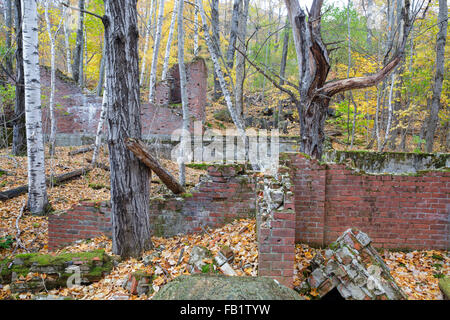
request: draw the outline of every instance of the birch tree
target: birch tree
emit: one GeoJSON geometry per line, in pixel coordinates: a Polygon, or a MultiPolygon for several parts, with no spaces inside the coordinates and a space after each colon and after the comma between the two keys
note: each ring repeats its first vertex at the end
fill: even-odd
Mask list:
{"type": "Polygon", "coordinates": [[[107,99],[108,99],[106,87],[106,80],[105,82],[105,86],[103,91],[102,104],[99,121],[98,123],[94,147],[92,159],[91,163],[94,167],[96,165],[101,143],[103,132],[103,128],[104,124],[107,114],[107,105],[108,107],[107,99]]]}
{"type": "Polygon", "coordinates": [[[152,57],[152,61],[150,77],[149,92],[149,102],[154,104],[155,94],[156,77],[158,58],[159,50],[161,38],[161,32],[163,20],[164,8],[164,0],[160,0],[159,7],[159,12],[158,16],[156,33],[155,38],[153,52],[152,57]]]}
{"type": "Polygon", "coordinates": [[[142,252],[152,248],[149,215],[149,182],[151,178],[151,171],[126,147],[125,140],[129,138],[140,139],[142,135],[142,130],[140,118],[141,109],[140,104],[140,88],[138,84],[139,74],[138,43],[139,35],[137,23],[137,0],[105,0],[105,14],[102,19],[105,27],[105,36],[106,50],[108,58],[106,72],[106,86],[108,106],[107,118],[108,128],[108,139],[111,185],[111,203],[113,228],[112,232],[113,246],[113,252],[123,258],[140,256],[142,252]]]}
{"type": "Polygon", "coordinates": [[[13,134],[12,153],[16,156],[21,156],[25,155],[27,151],[26,142],[25,115],[25,97],[24,76],[22,30],[22,17],[21,0],[14,0],[15,8],[15,25],[17,41],[17,45],[15,57],[16,57],[16,75],[15,98],[13,129],[13,134]]]}
{"type": "Polygon", "coordinates": [[[38,43],[38,23],[37,0],[22,0],[23,25],[22,23],[24,73],[25,95],[25,108],[28,164],[28,207],[32,214],[44,214],[47,208],[48,202],[46,187],[44,156],[44,145],[42,127],[41,94],[40,81],[38,43]]]}
{"type": "Polygon", "coordinates": [[[184,37],[183,18],[184,0],[180,0],[178,8],[178,60],[180,79],[180,91],[181,95],[182,107],[183,124],[181,138],[180,154],[178,162],[179,164],[179,178],[181,186],[185,186],[185,156],[187,149],[187,144],[189,132],[189,112],[187,92],[186,88],[187,80],[186,73],[186,69],[184,61],[184,37]]]}
{"type": "Polygon", "coordinates": [[[426,151],[431,153],[433,149],[435,131],[438,123],[438,114],[440,107],[440,101],[444,77],[445,67],[445,49],[448,21],[448,11],[447,0],[439,0],[439,9],[438,18],[439,30],[437,35],[436,48],[436,66],[435,79],[433,89],[433,93],[431,101],[431,111],[429,116],[426,137],[426,151]]]}
{"type": "Polygon", "coordinates": [[[197,6],[195,6],[194,11],[194,49],[193,53],[195,57],[198,56],[199,52],[199,37],[198,33],[199,33],[198,14],[198,10],[197,6]]]}
{"type": "Polygon", "coordinates": [[[149,45],[149,41],[151,28],[152,24],[153,13],[155,9],[156,0],[152,0],[151,2],[150,13],[148,20],[145,36],[145,39],[144,52],[141,64],[140,85],[141,86],[143,86],[144,82],[143,82],[145,71],[146,65],[146,61],[145,57],[147,53],[149,45]]]}
{"type": "Polygon", "coordinates": [[[6,28],[6,40],[5,38],[6,50],[7,50],[5,58],[5,64],[7,71],[11,74],[13,70],[12,57],[12,49],[11,44],[13,24],[12,23],[12,0],[6,0],[6,22],[5,20],[6,28]]]}
{"type": "Polygon", "coordinates": [[[168,37],[165,50],[163,66],[162,75],[162,81],[166,80],[167,76],[168,69],[169,63],[170,53],[173,36],[174,31],[174,27],[176,20],[177,12],[178,8],[177,8],[179,0],[174,0],[174,6],[172,14],[168,37]]]}
{"type": "Polygon", "coordinates": [[[233,8],[230,33],[229,40],[228,51],[227,49],[226,58],[227,64],[230,69],[233,68],[236,42],[238,32],[240,11],[241,1],[242,0],[234,0],[233,4],[233,8]]]}

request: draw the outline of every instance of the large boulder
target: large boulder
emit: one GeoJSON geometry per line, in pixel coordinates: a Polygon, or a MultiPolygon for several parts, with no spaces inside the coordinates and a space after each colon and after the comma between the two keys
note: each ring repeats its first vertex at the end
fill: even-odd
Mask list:
{"type": "Polygon", "coordinates": [[[443,295],[443,299],[446,300],[450,300],[450,277],[446,276],[448,277],[441,278],[439,281],[439,287],[443,295]]]}
{"type": "Polygon", "coordinates": [[[189,276],[183,275],[178,277],[164,286],[162,289],[153,296],[153,300],[303,300],[295,291],[286,287],[267,277],[231,277],[220,275],[211,275],[198,274],[189,276]]]}

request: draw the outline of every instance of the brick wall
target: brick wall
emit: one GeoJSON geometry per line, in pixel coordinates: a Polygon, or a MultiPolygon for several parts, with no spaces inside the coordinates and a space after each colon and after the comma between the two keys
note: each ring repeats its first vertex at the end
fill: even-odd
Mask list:
{"type": "MultiPolygon", "coordinates": [[[[205,176],[192,193],[183,195],[183,197],[176,197],[152,199],[150,203],[150,220],[154,236],[173,236],[177,234],[183,234],[202,231],[202,226],[214,228],[225,224],[237,218],[255,217],[255,192],[253,179],[243,173],[243,166],[235,165],[220,165],[209,167],[205,176]]],[[[69,210],[50,215],[48,223],[49,227],[48,232],[49,241],[48,245],[50,250],[70,244],[77,240],[97,237],[103,234],[111,236],[111,210],[108,202],[88,202],[84,201],[69,210]]]]}
{"type": "MultiPolygon", "coordinates": [[[[61,76],[56,76],[55,114],[58,134],[86,134],[95,135],[100,115],[102,98],[92,94],[85,93],[72,81],[61,76]]],[[[172,95],[180,91],[179,84],[170,85],[167,81],[156,84],[155,104],[141,103],[141,118],[143,135],[158,134],[170,135],[173,131],[182,127],[182,115],[181,106],[168,107],[172,100],[172,95]]],[[[207,68],[203,59],[197,59],[187,64],[187,88],[190,113],[193,119],[203,121],[205,117],[207,82],[207,68]]],[[[45,68],[41,68],[41,81],[44,98],[42,102],[43,106],[43,127],[44,133],[50,133],[50,124],[48,102],[50,95],[50,72],[45,68]]],[[[169,69],[172,74],[178,73],[178,64],[169,69]]]]}
{"type": "Polygon", "coordinates": [[[292,170],[295,195],[296,227],[296,241],[320,245],[326,245],[332,242],[348,228],[356,227],[368,234],[373,240],[375,246],[388,248],[439,249],[450,249],[450,171],[429,171],[414,175],[372,175],[360,173],[341,164],[320,164],[316,161],[308,159],[301,154],[289,154],[289,165],[292,170]]]}

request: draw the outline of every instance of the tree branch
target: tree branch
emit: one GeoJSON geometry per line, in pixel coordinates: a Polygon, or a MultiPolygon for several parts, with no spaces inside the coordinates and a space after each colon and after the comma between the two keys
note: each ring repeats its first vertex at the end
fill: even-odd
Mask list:
{"type": "Polygon", "coordinates": [[[80,11],[83,13],[85,13],[93,16],[98,18],[103,21],[103,17],[99,15],[89,11],[83,10],[79,8],[73,7],[63,2],[64,3],[60,3],[64,6],[68,8],[80,11]]]}

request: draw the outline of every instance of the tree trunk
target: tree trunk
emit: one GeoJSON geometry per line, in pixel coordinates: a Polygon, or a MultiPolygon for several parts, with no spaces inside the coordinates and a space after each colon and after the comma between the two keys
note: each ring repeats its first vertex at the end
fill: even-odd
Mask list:
{"type": "Polygon", "coordinates": [[[106,73],[108,111],[107,115],[108,131],[108,139],[111,185],[111,199],[113,230],[113,252],[123,258],[140,256],[142,252],[152,248],[149,214],[149,183],[151,172],[148,167],[141,163],[126,146],[125,138],[141,138],[140,103],[140,89],[138,83],[139,76],[137,10],[137,0],[106,0],[104,21],[106,50],[108,59],[106,73]]]}
{"type": "Polygon", "coordinates": [[[54,109],[55,82],[55,40],[57,32],[53,36],[51,29],[51,24],[48,13],[49,2],[47,0],[44,4],[44,14],[46,22],[48,36],[50,41],[51,61],[51,83],[49,103],[49,111],[51,124],[50,128],[49,149],[50,155],[53,156],[55,152],[56,132],[56,121],[54,109]]]}
{"type": "Polygon", "coordinates": [[[240,11],[241,4],[241,0],[234,0],[233,4],[233,8],[231,25],[229,41],[228,49],[226,54],[226,58],[227,64],[230,69],[232,69],[234,64],[234,60],[236,41],[238,32],[240,11]]]}
{"type": "Polygon", "coordinates": [[[198,35],[199,30],[198,25],[199,27],[198,20],[198,10],[197,6],[195,6],[194,11],[194,52],[193,50],[194,57],[197,57],[199,53],[199,33],[198,35]]]}
{"type": "Polygon", "coordinates": [[[433,90],[433,94],[431,102],[431,112],[428,121],[428,125],[426,137],[426,151],[431,153],[433,149],[434,137],[439,118],[438,117],[440,106],[440,101],[442,90],[445,67],[445,46],[447,33],[448,19],[448,13],[447,0],[439,0],[439,10],[438,17],[439,29],[436,42],[436,67],[435,80],[433,90]]]}
{"type": "Polygon", "coordinates": [[[180,138],[181,140],[181,144],[179,150],[179,156],[178,160],[179,168],[179,178],[181,186],[185,186],[185,160],[188,144],[187,146],[189,135],[189,112],[188,99],[186,87],[187,81],[186,70],[184,60],[184,35],[183,20],[184,0],[181,0],[179,5],[178,12],[178,61],[180,80],[180,89],[182,105],[182,116],[183,120],[182,133],[180,138]]]}
{"type": "Polygon", "coordinates": [[[162,74],[162,81],[166,80],[167,76],[168,68],[169,64],[170,52],[173,36],[174,31],[175,19],[177,15],[177,7],[179,0],[174,0],[174,6],[172,14],[171,21],[168,38],[166,45],[162,74]]]}
{"type": "Polygon", "coordinates": [[[23,43],[24,78],[25,90],[25,109],[26,125],[28,168],[28,207],[32,214],[44,214],[48,205],[45,178],[44,145],[42,127],[41,95],[38,44],[38,23],[37,0],[22,0],[23,25],[22,23],[23,43]]]}
{"type": "MultiPolygon", "coordinates": [[[[107,100],[107,95],[106,84],[105,82],[105,87],[103,91],[102,106],[98,125],[97,129],[95,142],[93,155],[92,158],[92,163],[95,167],[96,164],[99,151],[102,139],[104,122],[107,114],[108,107],[107,100]]],[[[105,54],[105,58],[106,60],[106,56],[105,54]]]]}
{"type": "Polygon", "coordinates": [[[79,0],[79,22],[77,32],[76,40],[76,44],[74,56],[73,71],[73,78],[78,84],[83,76],[80,74],[80,70],[83,65],[83,43],[84,35],[83,37],[84,23],[84,13],[80,10],[84,10],[85,0],[79,0]]]}
{"type": "Polygon", "coordinates": [[[285,0],[290,22],[292,26],[294,42],[296,50],[299,74],[299,88],[300,100],[297,106],[300,118],[300,128],[301,142],[300,151],[304,152],[316,159],[320,159],[323,151],[324,133],[323,133],[326,115],[330,99],[333,95],[350,90],[365,88],[375,85],[384,78],[398,65],[404,53],[405,43],[411,29],[413,20],[409,16],[410,0],[405,0],[405,7],[402,11],[403,27],[403,36],[396,51],[391,59],[385,59],[386,63],[383,68],[374,74],[366,76],[326,82],[327,75],[330,69],[330,64],[327,50],[322,40],[321,33],[321,11],[323,0],[313,0],[308,19],[304,11],[300,6],[298,0],[285,0]]]}
{"type": "Polygon", "coordinates": [[[154,104],[155,97],[156,75],[157,71],[158,57],[161,38],[161,32],[164,16],[163,18],[164,10],[164,0],[161,0],[159,4],[159,12],[158,17],[156,34],[154,44],[152,57],[152,61],[150,77],[149,94],[149,102],[154,104]]]}
{"type": "Polygon", "coordinates": [[[149,16],[146,30],[145,35],[145,42],[142,60],[141,63],[140,85],[141,86],[143,86],[144,82],[144,77],[146,65],[146,56],[148,49],[149,44],[150,32],[152,25],[152,21],[153,15],[155,8],[156,0],[152,0],[151,3],[150,15],[149,16]]]}
{"type": "Polygon", "coordinates": [[[13,125],[13,133],[12,154],[16,156],[21,156],[25,155],[27,151],[26,140],[25,117],[25,97],[24,76],[23,53],[22,26],[22,17],[21,0],[15,0],[15,25],[17,38],[16,61],[16,75],[15,98],[14,118],[13,125]]]}
{"type": "Polygon", "coordinates": [[[249,4],[249,0],[244,0],[243,6],[241,6],[237,42],[237,47],[239,51],[236,54],[236,74],[235,95],[235,99],[236,111],[241,118],[244,119],[244,85],[246,72],[245,67],[245,60],[246,48],[247,23],[249,4]]]}
{"type": "MultiPolygon", "coordinates": [[[[69,38],[69,30],[68,25],[70,14],[67,17],[65,13],[64,16],[64,21],[63,25],[64,35],[64,39],[66,55],[66,63],[68,76],[72,76],[73,74],[72,70],[71,55],[70,45],[69,38]]],[[[69,9],[64,8],[64,12],[67,13],[69,9]]]]}
{"type": "Polygon", "coordinates": [[[6,22],[5,20],[6,28],[6,37],[5,42],[6,46],[5,65],[7,71],[11,74],[12,74],[13,70],[13,63],[12,54],[13,50],[11,46],[12,32],[13,27],[12,18],[12,0],[6,0],[6,22]]]}
{"type": "MultiPolygon", "coordinates": [[[[216,55],[220,54],[220,43],[219,20],[219,0],[211,0],[211,18],[212,38],[213,50],[215,51],[216,55]]],[[[222,95],[220,82],[217,75],[214,69],[214,90],[213,99],[215,100],[219,99],[222,95]]]]}
{"type": "Polygon", "coordinates": [[[97,96],[103,95],[102,94],[102,89],[104,85],[105,71],[106,54],[105,53],[105,44],[103,44],[102,52],[102,56],[100,66],[99,74],[99,78],[96,91],[97,96]]]}
{"type": "Polygon", "coordinates": [[[287,57],[289,41],[289,20],[287,16],[286,20],[284,34],[281,63],[280,68],[280,85],[284,85],[285,69],[286,69],[287,57]]]}

